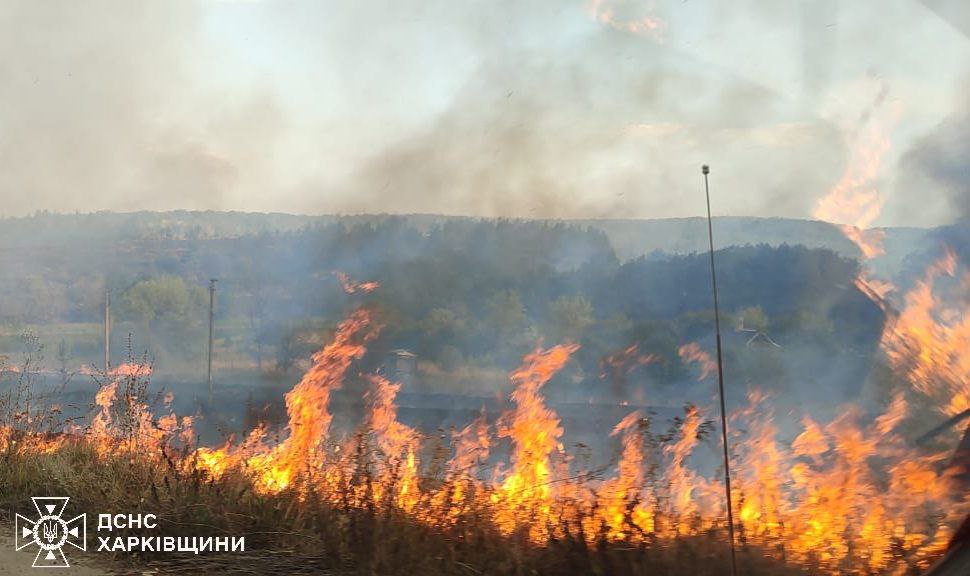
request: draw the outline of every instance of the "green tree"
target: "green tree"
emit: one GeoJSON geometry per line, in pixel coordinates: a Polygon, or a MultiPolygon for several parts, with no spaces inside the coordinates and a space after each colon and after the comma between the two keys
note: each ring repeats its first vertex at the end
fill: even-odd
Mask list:
{"type": "Polygon", "coordinates": [[[484,336],[483,343],[499,365],[509,365],[517,361],[525,351],[535,346],[538,339],[535,327],[530,320],[519,294],[514,290],[508,289],[498,291],[489,298],[485,307],[485,316],[481,326],[484,336]]]}
{"type": "Polygon", "coordinates": [[[291,327],[283,332],[276,350],[277,354],[276,365],[278,371],[285,375],[292,369],[300,355],[300,337],[297,329],[291,327]]]}
{"type": "Polygon", "coordinates": [[[547,336],[556,342],[568,341],[578,341],[595,321],[592,304],[587,298],[580,296],[562,296],[551,303],[548,308],[546,332],[547,336]]]}
{"type": "Polygon", "coordinates": [[[120,311],[122,319],[142,324],[151,343],[155,336],[164,336],[165,348],[183,355],[198,347],[188,345],[202,330],[205,323],[207,300],[206,290],[200,286],[188,284],[180,277],[169,275],[143,280],[134,284],[122,294],[120,311]]]}

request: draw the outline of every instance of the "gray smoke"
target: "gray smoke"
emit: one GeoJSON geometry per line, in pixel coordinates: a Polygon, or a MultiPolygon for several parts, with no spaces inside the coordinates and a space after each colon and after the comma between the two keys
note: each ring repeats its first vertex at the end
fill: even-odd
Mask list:
{"type": "MultiPolygon", "coordinates": [[[[550,50],[503,31],[505,20],[474,22],[479,40],[475,50],[483,59],[443,112],[370,156],[348,182],[360,194],[347,196],[339,209],[354,212],[371,210],[532,217],[642,217],[698,214],[702,206],[698,188],[699,164],[712,162],[724,201],[718,206],[720,213],[804,216],[810,212],[816,193],[826,190],[839,177],[846,151],[836,126],[799,110],[790,97],[731,70],[710,64],[645,38],[605,27],[575,43],[550,50]]],[[[812,89],[825,82],[824,73],[817,71],[812,89]]],[[[550,19],[556,14],[553,3],[545,3],[550,19]]]]}
{"type": "Polygon", "coordinates": [[[226,101],[197,90],[198,55],[204,51],[201,5],[189,2],[99,0],[91,2],[0,0],[0,155],[1,191],[7,216],[42,209],[62,211],[112,209],[225,208],[239,202],[233,191],[253,189],[282,120],[272,98],[255,87],[226,101]]]}
{"type": "Polygon", "coordinates": [[[902,158],[901,164],[907,187],[914,197],[923,197],[922,191],[936,187],[942,188],[946,193],[946,210],[951,218],[970,218],[970,111],[964,111],[953,115],[945,120],[934,130],[915,143],[902,158]]]}
{"type": "Polygon", "coordinates": [[[0,0],[0,190],[6,215],[39,210],[234,209],[303,212],[438,212],[490,216],[670,217],[703,213],[697,166],[711,163],[717,189],[714,212],[725,215],[808,217],[813,204],[840,179],[848,156],[842,126],[833,125],[821,109],[844,85],[872,70],[886,78],[895,97],[899,83],[945,92],[939,65],[925,53],[947,45],[949,28],[919,3],[886,4],[874,29],[869,8],[826,0],[798,6],[764,0],[744,0],[721,7],[674,1],[604,0],[597,13],[589,0],[455,2],[443,0],[362,0],[351,3],[297,1],[168,2],[0,0]],[[622,25],[648,18],[662,22],[658,32],[632,33],[622,25]],[[602,22],[607,9],[617,22],[602,22]]]}

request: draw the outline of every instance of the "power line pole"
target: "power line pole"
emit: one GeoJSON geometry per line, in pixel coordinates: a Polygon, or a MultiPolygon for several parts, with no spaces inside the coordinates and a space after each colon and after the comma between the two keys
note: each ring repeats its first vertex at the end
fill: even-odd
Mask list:
{"type": "Polygon", "coordinates": [[[702,172],[704,176],[707,210],[713,297],[715,320],[717,362],[718,372],[718,381],[724,466],[725,474],[725,490],[727,509],[727,515],[732,567],[732,575],[737,576],[737,565],[736,558],[730,469],[724,383],[721,338],[719,319],[718,296],[715,267],[713,235],[708,176],[710,170],[708,165],[702,165],[702,172]]]}
{"type": "Polygon", "coordinates": [[[210,279],[209,284],[209,312],[207,368],[207,373],[208,395],[210,406],[213,398],[212,371],[213,343],[214,307],[214,298],[217,279],[210,279]]]}
{"type": "Polygon", "coordinates": [[[105,291],[104,314],[104,367],[105,375],[109,374],[110,368],[110,288],[106,288],[105,291]]]}

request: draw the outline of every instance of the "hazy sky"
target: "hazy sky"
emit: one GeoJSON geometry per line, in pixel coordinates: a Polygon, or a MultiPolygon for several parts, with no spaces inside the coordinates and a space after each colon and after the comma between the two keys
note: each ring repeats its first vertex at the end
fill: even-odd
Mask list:
{"type": "Polygon", "coordinates": [[[17,215],[45,209],[62,211],[200,209],[300,212],[426,212],[533,217],[663,217],[699,215],[704,209],[699,164],[712,164],[715,212],[734,215],[811,217],[816,202],[845,179],[886,199],[875,225],[926,225],[951,222],[969,202],[970,68],[969,9],[962,0],[739,0],[729,1],[549,0],[158,1],[0,1],[0,214],[17,215]]]}

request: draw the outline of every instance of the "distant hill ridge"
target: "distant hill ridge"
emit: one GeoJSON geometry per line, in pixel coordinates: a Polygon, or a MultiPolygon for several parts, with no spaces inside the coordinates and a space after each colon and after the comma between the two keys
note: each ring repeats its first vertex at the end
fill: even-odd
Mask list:
{"type": "MultiPolygon", "coordinates": [[[[141,211],[124,213],[108,212],[65,214],[42,212],[27,217],[9,217],[0,219],[0,241],[6,249],[38,244],[55,245],[63,242],[144,240],[151,239],[216,239],[297,231],[305,227],[340,222],[351,225],[400,220],[420,230],[426,230],[440,224],[500,219],[423,214],[306,215],[225,211],[180,211],[158,212],[141,211]]],[[[559,223],[602,230],[606,234],[620,259],[625,260],[660,252],[680,254],[702,251],[707,248],[706,219],[696,217],[661,219],[541,219],[507,218],[503,220],[559,223]]],[[[716,247],[723,247],[765,243],[769,245],[800,244],[812,248],[826,248],[848,257],[859,257],[859,251],[834,225],[820,221],[780,218],[736,217],[717,217],[714,222],[716,247]]],[[[904,258],[935,229],[890,227],[881,229],[885,234],[886,255],[871,262],[875,269],[891,275],[898,270],[904,258]]]]}

